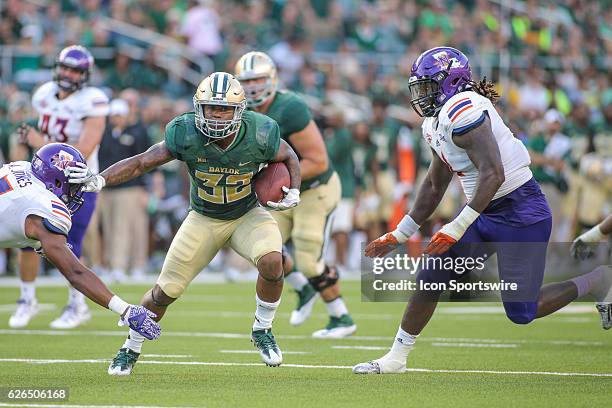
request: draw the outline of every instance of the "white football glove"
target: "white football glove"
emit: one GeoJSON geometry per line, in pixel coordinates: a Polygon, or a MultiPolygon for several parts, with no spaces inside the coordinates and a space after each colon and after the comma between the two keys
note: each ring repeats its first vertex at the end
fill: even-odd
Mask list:
{"type": "Polygon", "coordinates": [[[284,186],[283,185],[282,190],[285,194],[284,198],[279,202],[268,201],[267,206],[274,210],[281,211],[289,209],[295,207],[299,204],[300,200],[300,193],[299,189],[290,189],[284,186]]]}
{"type": "Polygon", "coordinates": [[[69,179],[69,183],[76,184],[83,184],[83,191],[88,192],[100,192],[105,185],[105,180],[102,176],[95,174],[83,163],[77,162],[75,166],[68,166],[65,170],[69,179]]]}

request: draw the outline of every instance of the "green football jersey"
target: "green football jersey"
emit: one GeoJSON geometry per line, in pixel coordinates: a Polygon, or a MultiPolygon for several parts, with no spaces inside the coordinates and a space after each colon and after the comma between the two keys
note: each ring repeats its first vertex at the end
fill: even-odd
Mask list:
{"type": "MultiPolygon", "coordinates": [[[[281,90],[276,92],[273,101],[265,114],[275,120],[279,125],[281,138],[294,147],[289,140],[289,136],[306,128],[312,118],[310,111],[306,104],[300,96],[288,90],[281,90]]],[[[320,184],[325,184],[330,178],[334,171],[333,167],[330,160],[328,160],[328,169],[320,175],[302,181],[300,188],[301,192],[314,187],[320,184]]],[[[301,159],[298,151],[294,148],[299,159],[301,159]]]]}
{"type": "Polygon", "coordinates": [[[190,207],[201,214],[212,218],[226,220],[237,219],[257,205],[257,201],[252,184],[253,178],[263,166],[276,156],[280,145],[280,137],[278,124],[268,117],[254,112],[244,111],[239,132],[232,144],[225,151],[209,140],[195,127],[195,112],[186,113],[176,117],[166,126],[165,137],[166,146],[175,158],[186,163],[191,179],[190,207]]]}

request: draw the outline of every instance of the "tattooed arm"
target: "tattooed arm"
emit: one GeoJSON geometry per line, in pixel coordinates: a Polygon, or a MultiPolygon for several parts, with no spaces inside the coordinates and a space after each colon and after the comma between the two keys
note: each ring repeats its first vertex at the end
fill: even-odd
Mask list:
{"type": "Polygon", "coordinates": [[[146,151],[142,153],[120,161],[112,165],[99,174],[104,178],[106,186],[118,185],[137,177],[152,170],[157,167],[175,159],[167,147],[164,141],[163,141],[152,146],[146,151]]]}

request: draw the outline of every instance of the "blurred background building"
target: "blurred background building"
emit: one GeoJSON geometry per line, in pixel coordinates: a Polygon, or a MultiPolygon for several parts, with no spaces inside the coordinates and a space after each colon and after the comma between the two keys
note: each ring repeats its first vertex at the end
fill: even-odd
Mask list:
{"type": "MultiPolygon", "coordinates": [[[[470,57],[474,76],[494,80],[502,97],[497,107],[514,133],[530,149],[534,174],[545,190],[555,215],[553,241],[567,241],[584,229],[595,225],[611,210],[612,174],[612,12],[609,1],[413,0],[0,0],[0,162],[27,159],[29,152],[17,143],[14,132],[21,121],[35,122],[29,97],[38,84],[50,79],[55,56],[66,45],[81,44],[91,49],[97,63],[91,84],[103,88],[111,98],[126,101],[110,120],[104,143],[111,144],[133,139],[137,141],[122,150],[131,153],[162,140],[166,123],[175,116],[191,109],[191,96],[200,80],[215,69],[231,72],[238,57],[251,49],[267,52],[278,65],[282,86],[303,94],[312,110],[343,182],[343,199],[328,256],[348,269],[358,269],[361,243],[393,227],[409,207],[419,181],[432,155],[421,141],[420,119],[410,108],[407,83],[412,62],[424,49],[446,44],[460,49],[470,57]]],[[[149,230],[144,249],[148,272],[156,271],[188,205],[188,178],[182,165],[174,161],[131,187],[149,230]]],[[[91,262],[120,276],[130,268],[142,274],[142,260],[125,266],[123,261],[111,264],[113,235],[112,208],[95,229],[103,238],[91,250],[91,262]]],[[[453,184],[429,225],[423,226],[423,240],[449,219],[465,200],[458,185],[453,184]]],[[[0,272],[15,268],[6,262],[8,251],[0,254],[0,272]]],[[[216,259],[212,268],[229,268],[224,259],[216,259]]],[[[108,201],[123,193],[109,190],[108,201]]],[[[113,158],[100,158],[109,165],[113,158]]]]}

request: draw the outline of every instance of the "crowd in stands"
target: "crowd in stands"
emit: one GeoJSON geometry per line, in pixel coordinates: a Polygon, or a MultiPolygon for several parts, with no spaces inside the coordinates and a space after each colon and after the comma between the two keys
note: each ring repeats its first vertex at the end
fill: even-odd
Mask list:
{"type": "MultiPolygon", "coordinates": [[[[575,0],[562,1],[418,0],[126,0],[0,0],[0,163],[27,158],[28,152],[16,142],[14,131],[22,121],[35,122],[29,98],[37,85],[50,79],[55,56],[64,45],[81,44],[93,50],[97,67],[90,84],[102,88],[113,99],[120,99],[108,122],[109,130],[137,132],[141,150],[163,139],[165,125],[173,116],[189,111],[195,86],[183,72],[193,69],[204,77],[203,68],[232,72],[234,63],[242,53],[252,50],[266,51],[277,63],[282,86],[303,95],[311,108],[327,144],[332,161],[343,181],[343,201],[339,208],[330,257],[350,269],[358,269],[360,244],[393,227],[409,206],[432,155],[421,139],[419,118],[410,107],[407,84],[412,62],[420,52],[438,45],[454,46],[470,57],[474,77],[493,80],[501,97],[497,106],[516,137],[523,141],[532,155],[532,170],[547,196],[554,215],[553,241],[568,241],[580,231],[594,225],[612,210],[612,72],[612,10],[607,1],[575,0]],[[131,36],[121,22],[143,30],[131,36]]],[[[129,265],[123,262],[110,267],[111,258],[96,255],[108,251],[112,241],[97,240],[100,251],[91,249],[92,263],[123,272],[156,269],[179,223],[185,215],[188,203],[188,177],[179,162],[173,162],[139,182],[135,191],[147,223],[146,243],[147,265],[129,265]]],[[[424,239],[453,215],[465,200],[457,183],[453,183],[431,223],[422,229],[424,239]]],[[[101,236],[113,234],[112,222],[99,222],[101,236]]]]}

